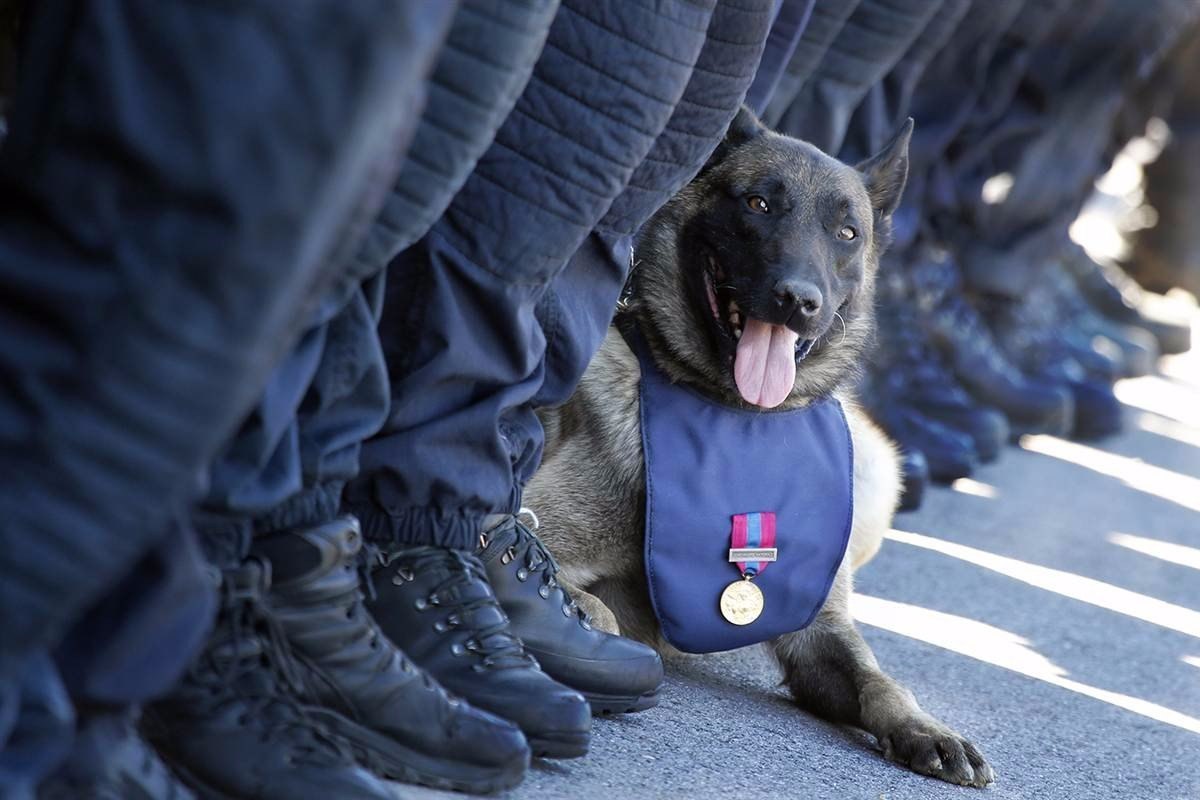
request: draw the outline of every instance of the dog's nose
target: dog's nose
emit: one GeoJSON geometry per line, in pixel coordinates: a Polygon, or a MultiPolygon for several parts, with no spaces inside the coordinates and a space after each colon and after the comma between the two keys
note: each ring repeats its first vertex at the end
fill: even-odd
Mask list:
{"type": "Polygon", "coordinates": [[[823,298],[821,292],[817,286],[811,282],[798,279],[786,279],[778,282],[775,287],[774,292],[776,298],[789,317],[794,313],[798,313],[805,317],[814,317],[820,310],[823,298]]]}

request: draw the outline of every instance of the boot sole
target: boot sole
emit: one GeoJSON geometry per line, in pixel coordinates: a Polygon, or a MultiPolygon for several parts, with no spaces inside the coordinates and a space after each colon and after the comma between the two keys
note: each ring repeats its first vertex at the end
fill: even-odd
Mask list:
{"type": "Polygon", "coordinates": [[[637,696],[616,696],[591,693],[583,693],[590,705],[594,716],[604,716],[645,711],[658,705],[659,701],[659,689],[637,696]]]}
{"type": "Polygon", "coordinates": [[[556,759],[568,759],[584,757],[588,753],[590,741],[590,731],[570,731],[566,732],[550,732],[533,735],[526,731],[526,737],[535,758],[556,759]]]}
{"type": "Polygon", "coordinates": [[[438,789],[471,794],[492,794],[514,788],[523,780],[529,764],[529,753],[524,753],[510,763],[500,766],[485,766],[426,755],[406,747],[386,736],[342,717],[333,715],[319,715],[321,719],[350,745],[360,763],[388,779],[438,789]]]}

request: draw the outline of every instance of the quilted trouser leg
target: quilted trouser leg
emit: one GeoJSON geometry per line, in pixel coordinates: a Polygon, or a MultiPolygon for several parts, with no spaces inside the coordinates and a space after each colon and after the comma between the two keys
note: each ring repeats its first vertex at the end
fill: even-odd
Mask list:
{"type": "Polygon", "coordinates": [[[430,232],[392,261],[381,332],[394,401],[383,432],[363,446],[361,475],[347,487],[344,503],[361,519],[365,535],[387,541],[474,547],[484,515],[510,508],[518,496],[513,466],[536,457],[538,425],[529,404],[542,385],[546,342],[534,312],[547,286],[608,210],[665,127],[686,86],[704,41],[715,2],[597,3],[587,0],[563,1],[530,82],[471,176],[430,232]]]}
{"type": "Polygon", "coordinates": [[[810,16],[797,44],[782,73],[776,78],[774,88],[760,114],[762,121],[774,129],[818,66],[828,49],[858,5],[861,0],[815,0],[810,16]]]}
{"type": "Polygon", "coordinates": [[[969,12],[962,20],[944,47],[939,50],[927,65],[913,91],[909,110],[916,123],[909,150],[910,176],[924,172],[945,155],[946,149],[968,121],[982,98],[990,95],[992,81],[988,69],[1001,45],[1011,39],[1013,23],[1024,9],[1037,0],[972,0],[969,12]]]}
{"type": "Polygon", "coordinates": [[[771,27],[754,80],[747,93],[745,102],[758,116],[763,115],[800,43],[811,18],[817,0],[781,0],[781,6],[771,27]]]}
{"type": "Polygon", "coordinates": [[[835,154],[839,151],[852,115],[871,86],[883,78],[911,46],[942,5],[943,0],[861,0],[821,58],[815,69],[776,124],[779,131],[808,141],[826,152],[835,154]]]}
{"type": "Polygon", "coordinates": [[[79,615],[134,564],[200,490],[203,471],[260,393],[273,365],[294,342],[298,329],[380,202],[418,113],[423,75],[440,38],[446,4],[434,2],[307,0],[286,5],[248,0],[233,7],[129,0],[119,3],[42,0],[27,5],[26,55],[0,163],[0,601],[0,684],[9,679],[31,653],[52,645],[79,615]]]}
{"type": "Polygon", "coordinates": [[[847,163],[856,163],[879,151],[894,134],[910,113],[913,95],[922,76],[934,57],[946,47],[971,6],[972,0],[943,0],[943,3],[908,50],[883,78],[871,86],[850,121],[842,147],[837,156],[847,163]]]}
{"type": "Polygon", "coordinates": [[[34,800],[38,786],[71,752],[76,715],[53,658],[47,652],[38,652],[28,659],[23,669],[10,680],[0,681],[0,794],[7,800],[34,800]]]}
{"type": "Polygon", "coordinates": [[[222,569],[238,565],[248,554],[253,534],[321,524],[338,515],[342,486],[357,473],[360,443],[376,432],[387,414],[388,398],[386,375],[376,329],[384,276],[379,275],[365,283],[329,321],[318,320],[272,375],[263,395],[228,447],[210,468],[209,490],[193,516],[207,558],[222,569]]]}
{"type": "MultiPolygon", "coordinates": [[[[658,140],[602,220],[546,292],[538,306],[537,317],[547,341],[544,382],[533,403],[539,407],[561,404],[569,398],[607,331],[633,259],[632,237],[645,221],[696,175],[723,137],[757,72],[768,30],[772,0],[719,0],[710,23],[707,39],[683,95],[658,140]]],[[[523,487],[540,462],[532,457],[516,466],[517,484],[523,487]]],[[[525,453],[540,454],[541,429],[534,431],[540,446],[523,448],[525,453]]]]}
{"type": "MultiPolygon", "coordinates": [[[[967,279],[974,288],[1020,297],[1047,256],[1058,251],[1068,227],[1090,194],[1094,180],[1108,168],[1107,154],[1125,94],[1137,86],[1135,75],[1148,73],[1196,15],[1195,5],[1165,0],[1134,6],[1114,0],[1106,0],[1101,16],[1072,39],[1071,57],[1053,81],[1046,82],[1038,92],[1053,99],[1032,124],[1033,135],[995,140],[974,173],[976,185],[987,175],[1008,172],[1013,184],[1003,202],[989,204],[973,199],[969,214],[970,232],[961,235],[967,279]]],[[[1045,49],[1059,44],[1048,40],[1045,49]]],[[[971,198],[969,188],[959,193],[971,198]]]]}
{"type": "Polygon", "coordinates": [[[443,211],[490,143],[528,80],[557,6],[557,0],[528,0],[500,3],[489,0],[462,0],[429,80],[426,104],[400,172],[366,238],[295,349],[273,373],[265,393],[232,442],[210,470],[210,488],[196,518],[209,559],[223,566],[235,565],[247,556],[253,534],[322,524],[338,514],[343,486],[357,474],[360,445],[381,428],[390,406],[387,377],[376,329],[385,286],[382,271],[394,255],[421,235],[443,211]]]}
{"type": "Polygon", "coordinates": [[[523,91],[544,44],[560,0],[462,0],[429,82],[427,103],[398,178],[356,258],[359,270],[367,275],[375,273],[424,234],[443,213],[493,139],[523,91]]]}

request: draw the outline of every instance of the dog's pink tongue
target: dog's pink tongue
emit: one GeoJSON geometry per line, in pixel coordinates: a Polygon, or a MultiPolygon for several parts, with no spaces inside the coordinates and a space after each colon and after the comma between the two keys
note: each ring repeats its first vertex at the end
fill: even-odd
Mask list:
{"type": "Polygon", "coordinates": [[[771,325],[755,319],[747,319],[743,332],[737,346],[734,368],[735,382],[743,399],[747,402],[767,408],[772,408],[781,404],[790,393],[794,385],[796,371],[795,350],[798,334],[783,325],[771,325]]]}

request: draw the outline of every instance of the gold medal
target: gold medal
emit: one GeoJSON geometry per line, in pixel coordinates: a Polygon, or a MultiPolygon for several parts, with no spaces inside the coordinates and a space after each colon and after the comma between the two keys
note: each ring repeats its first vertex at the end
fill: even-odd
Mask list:
{"type": "Polygon", "coordinates": [[[760,615],[764,607],[764,597],[761,591],[749,578],[733,582],[724,589],[720,598],[720,609],[723,616],[727,621],[735,625],[746,625],[755,621],[760,615]]]}

